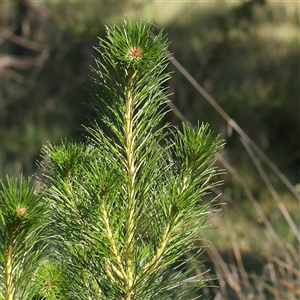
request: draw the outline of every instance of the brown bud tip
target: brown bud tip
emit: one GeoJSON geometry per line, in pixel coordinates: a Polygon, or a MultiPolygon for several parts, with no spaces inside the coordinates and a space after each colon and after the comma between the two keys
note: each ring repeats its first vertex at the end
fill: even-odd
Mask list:
{"type": "Polygon", "coordinates": [[[137,59],[141,58],[142,54],[142,51],[140,47],[136,46],[132,47],[129,50],[129,57],[132,59],[137,59]]]}
{"type": "Polygon", "coordinates": [[[26,207],[18,206],[16,209],[18,216],[23,216],[26,212],[26,207]]]}

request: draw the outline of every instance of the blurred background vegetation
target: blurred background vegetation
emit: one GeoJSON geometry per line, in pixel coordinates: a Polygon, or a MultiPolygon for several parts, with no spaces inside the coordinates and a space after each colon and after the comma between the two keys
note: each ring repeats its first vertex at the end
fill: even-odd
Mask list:
{"type": "Polygon", "coordinates": [[[247,134],[252,140],[286,177],[290,185],[290,190],[257,153],[253,153],[241,141],[241,137],[228,122],[188,81],[177,66],[171,63],[169,69],[175,73],[169,83],[172,103],[181,113],[170,113],[167,119],[177,126],[184,117],[194,125],[198,120],[210,123],[215,132],[221,133],[228,143],[220,161],[228,170],[219,203],[223,203],[222,210],[209,222],[218,229],[206,230],[204,236],[213,242],[202,257],[207,260],[203,268],[196,268],[194,272],[203,272],[209,267],[214,275],[204,274],[211,284],[220,288],[203,289],[204,298],[210,296],[214,299],[300,299],[299,282],[299,200],[300,134],[299,87],[300,77],[299,2],[295,1],[198,1],[163,2],[159,1],[91,1],[1,1],[0,41],[1,45],[0,146],[0,176],[7,174],[14,176],[20,173],[27,175],[37,172],[36,161],[40,159],[40,148],[49,140],[58,144],[63,137],[82,139],[82,125],[87,122],[86,115],[90,113],[84,104],[88,102],[91,89],[89,65],[94,65],[92,56],[97,54],[92,47],[98,44],[97,36],[104,36],[105,25],[113,21],[120,21],[126,16],[147,19],[165,31],[171,43],[169,48],[174,57],[222,108],[247,134]]]}

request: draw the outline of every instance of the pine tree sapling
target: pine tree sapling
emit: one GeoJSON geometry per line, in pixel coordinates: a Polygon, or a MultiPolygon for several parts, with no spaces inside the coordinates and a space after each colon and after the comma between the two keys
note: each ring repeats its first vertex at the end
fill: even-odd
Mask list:
{"type": "Polygon", "coordinates": [[[220,172],[214,165],[214,154],[223,147],[223,141],[213,135],[207,125],[199,124],[193,128],[183,124],[182,132],[168,124],[162,125],[163,118],[167,112],[166,102],[167,92],[164,86],[170,76],[166,71],[168,60],[166,54],[168,43],[162,31],[154,35],[154,26],[147,22],[126,19],[121,25],[114,23],[106,28],[106,38],[100,40],[95,61],[93,84],[95,88],[92,105],[97,117],[86,127],[87,141],[84,145],[65,141],[59,146],[50,144],[42,149],[46,164],[42,167],[45,180],[45,189],[51,204],[52,229],[56,237],[55,252],[65,278],[69,278],[61,294],[63,299],[192,299],[205,282],[202,278],[193,276],[193,260],[184,255],[189,252],[195,260],[201,251],[200,242],[204,223],[213,209],[213,202],[202,202],[203,196],[207,194],[210,188],[219,184],[215,179],[220,172]]]}

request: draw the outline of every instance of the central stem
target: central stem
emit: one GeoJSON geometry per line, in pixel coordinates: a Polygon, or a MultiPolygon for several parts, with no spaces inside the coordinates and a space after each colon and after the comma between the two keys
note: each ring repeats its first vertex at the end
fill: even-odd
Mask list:
{"type": "Polygon", "coordinates": [[[13,300],[14,295],[13,276],[13,261],[14,243],[15,235],[18,228],[16,225],[16,228],[13,229],[10,236],[9,235],[8,244],[8,248],[6,254],[5,275],[6,273],[6,292],[7,290],[6,300],[13,300]]]}
{"type": "Polygon", "coordinates": [[[138,73],[134,72],[129,75],[128,82],[128,88],[125,95],[125,103],[126,107],[125,116],[125,128],[126,150],[125,148],[127,163],[127,167],[128,183],[127,187],[128,197],[128,206],[127,208],[129,212],[126,227],[126,238],[125,236],[126,248],[125,256],[126,262],[126,272],[127,278],[126,297],[130,297],[124,299],[130,299],[131,290],[133,281],[133,251],[134,225],[134,221],[136,201],[135,196],[136,195],[135,190],[136,168],[135,164],[134,141],[133,117],[134,107],[134,95],[133,91],[134,85],[134,80],[137,74],[138,73]]]}

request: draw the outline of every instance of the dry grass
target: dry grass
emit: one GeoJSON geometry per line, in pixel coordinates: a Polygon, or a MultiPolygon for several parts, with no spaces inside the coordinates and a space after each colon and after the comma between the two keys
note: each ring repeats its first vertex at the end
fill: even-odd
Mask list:
{"type": "MultiPolygon", "coordinates": [[[[256,199],[253,192],[245,180],[224,156],[218,155],[218,160],[227,170],[230,181],[235,181],[235,186],[241,190],[240,195],[242,199],[231,198],[224,193],[219,199],[223,205],[223,210],[215,215],[211,220],[212,226],[219,229],[209,230],[203,233],[204,239],[213,243],[203,242],[203,246],[207,247],[204,259],[208,260],[203,269],[197,269],[197,273],[206,277],[212,287],[203,290],[204,296],[213,296],[213,299],[231,300],[256,299],[264,300],[271,299],[281,300],[286,299],[299,299],[300,295],[299,244],[300,240],[299,227],[300,218],[299,213],[299,195],[296,189],[271,161],[267,158],[263,151],[253,142],[236,122],[232,119],[182,66],[173,58],[172,62],[175,67],[238,133],[245,150],[256,169],[257,173],[251,173],[256,181],[261,181],[265,186],[260,195],[260,199],[256,199]],[[276,186],[272,183],[274,175],[285,186],[286,192],[282,193],[277,192],[276,186]],[[217,279],[213,280],[205,270],[210,266],[217,279]]],[[[172,103],[171,105],[175,114],[184,122],[188,121],[172,103]]],[[[220,191],[217,189],[212,191],[219,195],[220,191]]]]}

